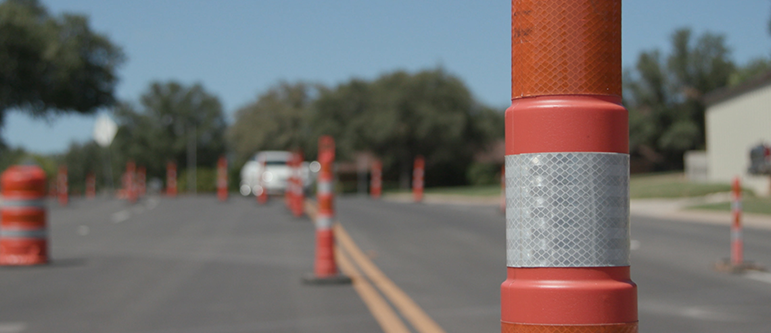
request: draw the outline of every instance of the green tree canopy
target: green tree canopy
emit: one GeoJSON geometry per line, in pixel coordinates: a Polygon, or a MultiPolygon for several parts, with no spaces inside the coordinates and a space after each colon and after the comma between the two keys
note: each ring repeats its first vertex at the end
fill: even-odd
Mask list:
{"type": "Polygon", "coordinates": [[[117,83],[116,68],[125,61],[124,53],[105,36],[91,30],[86,16],[71,14],[51,16],[37,0],[7,0],[0,4],[0,126],[7,111],[13,109],[25,110],[35,116],[44,116],[61,112],[91,113],[100,107],[114,104],[114,88],[117,83]]]}
{"type": "Polygon", "coordinates": [[[342,152],[369,151],[382,158],[386,177],[398,177],[403,186],[409,183],[414,156],[423,155],[426,159],[426,185],[455,185],[466,183],[466,169],[473,159],[473,153],[497,135],[502,137],[503,127],[502,117],[496,119],[497,113],[477,102],[461,80],[441,69],[422,71],[414,74],[398,71],[384,75],[369,84],[359,80],[353,80],[332,90],[323,91],[311,110],[312,138],[326,134],[335,137],[342,152]],[[495,132],[495,119],[499,130],[495,132]]]}
{"type": "Polygon", "coordinates": [[[167,83],[153,82],[141,97],[139,107],[129,103],[121,103],[115,111],[119,129],[112,146],[118,165],[123,165],[128,160],[134,160],[137,164],[146,166],[148,175],[162,178],[165,174],[165,169],[167,161],[174,161],[181,167],[186,165],[186,158],[188,141],[192,134],[196,143],[197,165],[214,167],[219,156],[225,152],[224,134],[227,126],[219,99],[207,91],[199,84],[187,86],[172,81],[167,83]]]}
{"type": "Polygon", "coordinates": [[[338,160],[352,160],[358,152],[371,152],[383,161],[385,179],[400,179],[408,184],[414,157],[420,154],[427,158],[427,185],[450,185],[466,183],[466,168],[472,162],[474,152],[494,139],[503,137],[503,117],[501,112],[496,112],[476,101],[460,79],[440,69],[411,73],[400,71],[386,74],[372,81],[354,79],[331,88],[303,83],[292,84],[282,83],[263,94],[254,102],[240,109],[236,114],[236,121],[228,132],[228,139],[236,154],[238,167],[257,151],[272,149],[288,150],[301,148],[309,159],[316,156],[318,137],[329,134],[335,138],[338,160]]]}
{"type": "Polygon", "coordinates": [[[641,53],[634,69],[625,71],[625,102],[629,108],[630,118],[630,149],[633,154],[642,157],[662,169],[681,168],[684,151],[692,149],[703,149],[705,144],[704,106],[702,99],[704,94],[727,85],[735,69],[723,36],[707,32],[695,39],[689,28],[676,30],[671,39],[672,52],[665,58],[656,50],[641,53]]]}
{"type": "Polygon", "coordinates": [[[235,115],[236,121],[228,130],[227,137],[236,157],[236,165],[240,166],[257,152],[263,150],[293,150],[301,148],[313,149],[308,132],[310,125],[306,120],[309,108],[315,96],[322,87],[305,83],[297,83],[293,84],[282,82],[258,96],[257,100],[239,109],[235,115]]]}

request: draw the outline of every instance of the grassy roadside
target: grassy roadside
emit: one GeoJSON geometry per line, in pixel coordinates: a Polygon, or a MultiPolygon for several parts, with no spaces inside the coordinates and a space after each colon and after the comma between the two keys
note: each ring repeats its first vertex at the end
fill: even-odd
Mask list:
{"type": "MultiPolygon", "coordinates": [[[[746,213],[762,214],[771,215],[771,198],[749,197],[742,199],[742,211],[746,213]]],[[[730,202],[699,205],[688,207],[688,209],[710,210],[719,211],[730,212],[731,208],[730,202]]]]}
{"type": "Polygon", "coordinates": [[[683,173],[662,173],[660,174],[653,174],[635,175],[630,178],[630,196],[632,199],[651,198],[680,198],[704,196],[712,193],[727,192],[731,190],[730,184],[714,183],[696,183],[688,182],[683,173]]]}

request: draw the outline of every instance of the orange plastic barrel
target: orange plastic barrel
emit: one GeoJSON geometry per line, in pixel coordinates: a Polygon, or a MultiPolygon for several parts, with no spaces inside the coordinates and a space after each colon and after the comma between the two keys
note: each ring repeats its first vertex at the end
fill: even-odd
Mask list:
{"type": "Polygon", "coordinates": [[[0,178],[3,199],[0,214],[2,220],[0,224],[0,265],[28,265],[43,264],[48,262],[47,230],[45,201],[46,187],[46,175],[39,166],[13,166],[3,172],[0,178]]]}

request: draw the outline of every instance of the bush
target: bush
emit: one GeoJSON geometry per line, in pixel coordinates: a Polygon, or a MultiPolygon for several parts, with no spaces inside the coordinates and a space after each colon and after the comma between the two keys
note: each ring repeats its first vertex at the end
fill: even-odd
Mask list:
{"type": "Polygon", "coordinates": [[[492,163],[484,163],[474,162],[468,167],[466,174],[467,179],[471,185],[491,185],[500,183],[500,172],[501,168],[500,165],[492,163]]]}

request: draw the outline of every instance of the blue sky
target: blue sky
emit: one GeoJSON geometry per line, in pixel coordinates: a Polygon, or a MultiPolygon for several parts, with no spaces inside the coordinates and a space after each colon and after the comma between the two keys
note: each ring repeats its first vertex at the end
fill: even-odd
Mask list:
{"type": "MultiPolygon", "coordinates": [[[[136,101],[152,80],[176,80],[188,84],[199,82],[220,98],[231,122],[235,111],[281,80],[318,82],[330,85],[339,84],[353,77],[371,79],[383,73],[400,69],[412,71],[440,66],[463,79],[476,97],[483,102],[504,109],[510,102],[510,2],[502,0],[471,1],[467,0],[400,0],[378,1],[348,0],[131,0],[41,0],[55,15],[64,11],[89,15],[92,28],[107,35],[126,52],[129,61],[119,70],[120,82],[116,90],[119,99],[136,101]]],[[[667,51],[670,34],[678,27],[690,27],[698,34],[707,31],[725,34],[734,59],[740,65],[753,58],[771,55],[771,38],[767,30],[771,9],[770,0],[625,0],[623,4],[623,65],[631,67],[640,51],[658,48],[667,51]]],[[[72,141],[84,142],[91,139],[95,116],[59,116],[49,122],[14,112],[7,117],[2,134],[8,144],[41,153],[63,152],[72,141]]]]}

